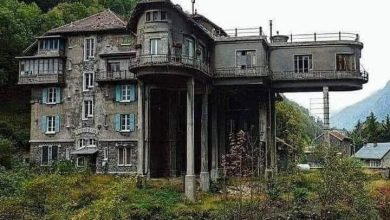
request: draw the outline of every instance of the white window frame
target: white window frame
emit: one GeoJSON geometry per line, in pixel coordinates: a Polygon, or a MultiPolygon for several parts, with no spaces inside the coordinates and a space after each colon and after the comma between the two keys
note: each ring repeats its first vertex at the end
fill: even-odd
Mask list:
{"type": "Polygon", "coordinates": [[[153,55],[160,55],[160,50],[159,48],[161,44],[161,38],[151,38],[150,41],[150,54],[153,55]]]}
{"type": "Polygon", "coordinates": [[[121,85],[121,102],[130,102],[131,97],[130,94],[131,89],[131,85],[121,85]]]}
{"type": "Polygon", "coordinates": [[[56,132],[56,116],[46,116],[46,134],[55,134],[56,132]]]}
{"type": "Polygon", "coordinates": [[[294,64],[293,69],[294,67],[294,73],[308,73],[312,71],[313,69],[313,58],[312,54],[295,54],[293,60],[294,58],[294,64]],[[307,60],[308,62],[308,68],[306,72],[304,66],[304,61],[307,60]],[[299,63],[302,62],[302,69],[299,68],[299,63]],[[300,56],[303,59],[299,59],[300,56]]]}
{"type": "Polygon", "coordinates": [[[85,72],[83,75],[83,91],[89,91],[94,88],[94,73],[92,72],[85,72]]]}
{"type": "Polygon", "coordinates": [[[377,168],[381,167],[381,161],[375,160],[370,160],[369,165],[370,167],[377,168]]]}
{"type": "Polygon", "coordinates": [[[77,141],[78,146],[77,144],[78,149],[82,149],[86,147],[96,147],[96,139],[92,138],[82,138],[77,141]]]}
{"type": "Polygon", "coordinates": [[[132,166],[131,161],[132,152],[130,147],[119,147],[117,151],[118,165],[120,167],[128,167],[132,166]],[[123,163],[120,163],[120,151],[123,151],[123,155],[121,156],[123,156],[122,161],[123,159],[123,163]],[[128,164],[127,162],[128,156],[128,151],[129,153],[130,160],[128,164]]]}
{"type": "Polygon", "coordinates": [[[44,166],[51,166],[53,162],[54,162],[52,157],[53,147],[57,147],[57,159],[54,161],[58,161],[59,159],[59,153],[60,145],[43,145],[39,146],[41,150],[41,164],[39,165],[44,166]],[[43,164],[43,147],[48,147],[48,153],[47,164],[43,164]]]}
{"type": "Polygon", "coordinates": [[[85,156],[78,156],[76,160],[76,166],[80,168],[86,167],[86,160],[85,156]],[[80,165],[80,160],[81,158],[83,163],[81,164],[80,165]]]}
{"type": "Polygon", "coordinates": [[[87,61],[95,58],[95,51],[96,47],[95,38],[93,37],[89,37],[84,39],[84,61],[87,61]]]}
{"type": "Polygon", "coordinates": [[[130,114],[121,114],[120,117],[120,131],[123,132],[131,132],[130,127],[130,114]]]}
{"type": "Polygon", "coordinates": [[[56,104],[57,102],[57,92],[58,92],[56,87],[49,87],[47,90],[47,98],[46,102],[47,100],[46,104],[56,104]]]}
{"type": "Polygon", "coordinates": [[[105,147],[103,150],[103,160],[108,160],[108,147],[105,147]]]}
{"type": "Polygon", "coordinates": [[[66,160],[70,160],[70,148],[66,148],[65,151],[65,158],[66,160]]]}
{"type": "Polygon", "coordinates": [[[82,119],[85,120],[89,120],[87,119],[93,118],[94,114],[94,105],[93,100],[85,100],[83,101],[82,112],[82,119]]]}

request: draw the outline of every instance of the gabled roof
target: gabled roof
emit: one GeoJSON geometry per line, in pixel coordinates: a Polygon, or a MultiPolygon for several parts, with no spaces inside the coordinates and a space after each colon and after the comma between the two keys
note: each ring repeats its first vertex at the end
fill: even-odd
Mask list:
{"type": "Polygon", "coordinates": [[[390,152],[390,143],[369,143],[365,145],[354,155],[354,157],[362,159],[382,159],[386,154],[390,152]]]}
{"type": "MultiPolygon", "coordinates": [[[[353,140],[343,132],[337,130],[333,130],[329,132],[330,136],[331,136],[339,140],[340,141],[348,141],[353,140]]],[[[316,142],[317,141],[324,136],[325,133],[323,133],[317,137],[312,141],[316,142]]]]}
{"type": "Polygon", "coordinates": [[[108,9],[101,12],[79,20],[70,23],[54,29],[48,31],[47,34],[58,34],[78,32],[93,32],[113,30],[117,30],[126,31],[126,23],[113,12],[109,9],[108,9]]]}
{"type": "MultiPolygon", "coordinates": [[[[221,27],[217,25],[206,17],[200,14],[196,13],[197,14],[192,15],[192,18],[202,26],[202,22],[204,22],[210,25],[214,28],[216,32],[223,36],[227,36],[227,34],[221,27]]],[[[206,30],[210,32],[210,30],[209,30],[205,27],[206,30]]]]}

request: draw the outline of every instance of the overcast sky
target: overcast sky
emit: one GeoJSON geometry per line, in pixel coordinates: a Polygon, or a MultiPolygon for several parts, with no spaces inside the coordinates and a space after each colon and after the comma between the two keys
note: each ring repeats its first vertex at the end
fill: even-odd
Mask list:
{"type": "MultiPolygon", "coordinates": [[[[363,90],[351,92],[334,92],[330,94],[330,104],[331,112],[334,112],[359,101],[385,86],[390,79],[390,56],[388,55],[390,50],[389,42],[390,34],[390,27],[384,25],[390,21],[390,17],[388,1],[346,0],[281,0],[275,1],[269,0],[265,1],[259,0],[196,0],[196,8],[200,14],[205,16],[223,28],[228,29],[232,28],[255,27],[262,26],[268,36],[269,32],[268,23],[272,19],[274,23],[274,31],[280,31],[280,34],[296,34],[320,32],[346,32],[359,33],[364,44],[361,63],[370,75],[369,83],[364,85],[363,90]]],[[[310,99],[315,98],[321,98],[323,94],[317,93],[291,93],[285,95],[290,98],[309,109],[310,105],[310,99]]],[[[185,11],[191,11],[191,0],[171,0],[174,2],[181,5],[185,11]]]]}

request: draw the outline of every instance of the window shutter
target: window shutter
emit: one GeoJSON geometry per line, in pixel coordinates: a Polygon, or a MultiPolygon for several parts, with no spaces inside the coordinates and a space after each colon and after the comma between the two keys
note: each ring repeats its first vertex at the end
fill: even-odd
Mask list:
{"type": "Polygon", "coordinates": [[[45,104],[47,103],[47,97],[48,89],[47,88],[43,88],[42,91],[42,103],[45,104]]]}
{"type": "Polygon", "coordinates": [[[42,116],[41,119],[41,129],[42,133],[46,133],[47,129],[46,127],[47,123],[46,120],[46,116],[42,116]]]}
{"type": "Polygon", "coordinates": [[[56,90],[56,103],[59,104],[62,102],[62,92],[60,87],[57,87],[56,90]]]}
{"type": "Polygon", "coordinates": [[[60,116],[56,115],[58,116],[55,116],[55,129],[56,133],[60,132],[60,116]]]}
{"type": "Polygon", "coordinates": [[[135,131],[135,122],[136,124],[135,118],[135,114],[130,114],[130,131],[135,131]]]}
{"type": "Polygon", "coordinates": [[[52,160],[55,161],[58,159],[58,146],[52,146],[52,160]]]}
{"type": "Polygon", "coordinates": [[[130,87],[130,101],[135,101],[136,99],[136,88],[135,84],[131,84],[130,87]]]}
{"type": "Polygon", "coordinates": [[[120,114],[116,114],[115,116],[114,125],[116,131],[119,132],[120,132],[121,128],[120,121],[120,114]]]}
{"type": "Polygon", "coordinates": [[[43,146],[42,149],[42,156],[41,161],[43,165],[47,165],[48,163],[48,148],[50,147],[46,146],[43,146]]]}
{"type": "Polygon", "coordinates": [[[115,100],[118,102],[122,101],[121,90],[121,85],[116,85],[115,94],[115,100]]]}

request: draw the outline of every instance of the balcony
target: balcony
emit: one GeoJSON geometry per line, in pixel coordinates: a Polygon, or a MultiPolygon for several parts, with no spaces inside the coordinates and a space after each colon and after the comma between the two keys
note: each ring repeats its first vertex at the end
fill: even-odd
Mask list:
{"type": "Polygon", "coordinates": [[[269,76],[269,71],[267,67],[265,66],[254,66],[256,67],[251,67],[243,68],[239,67],[221,68],[216,68],[213,74],[213,77],[218,78],[233,78],[252,77],[264,77],[269,76]]]}
{"type": "Polygon", "coordinates": [[[43,73],[35,74],[26,74],[24,73],[19,75],[19,79],[18,84],[21,85],[31,85],[50,84],[60,84],[64,83],[64,74],[61,72],[54,73],[52,72],[41,72],[43,73]]]}
{"type": "Polygon", "coordinates": [[[364,70],[347,71],[327,70],[317,70],[315,71],[311,71],[307,73],[296,73],[293,71],[275,72],[271,73],[271,77],[273,86],[277,89],[288,92],[289,91],[321,91],[323,86],[327,86],[333,91],[343,91],[358,90],[362,88],[362,85],[368,82],[369,77],[368,73],[364,70]]]}
{"type": "Polygon", "coordinates": [[[101,71],[97,73],[96,78],[97,82],[109,82],[128,81],[137,80],[137,78],[135,74],[127,70],[123,70],[125,71],[117,71],[113,72],[107,71],[101,71]]]}
{"type": "Polygon", "coordinates": [[[211,76],[210,67],[208,63],[196,58],[182,56],[166,55],[143,55],[138,57],[131,59],[130,66],[130,70],[136,71],[140,68],[147,67],[175,67],[188,68],[196,70],[208,76],[211,76]]]}

